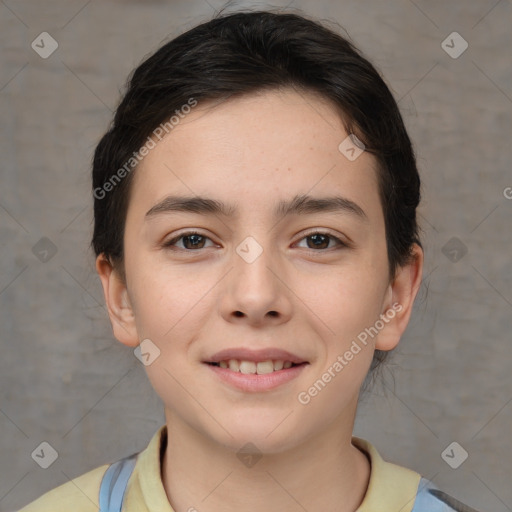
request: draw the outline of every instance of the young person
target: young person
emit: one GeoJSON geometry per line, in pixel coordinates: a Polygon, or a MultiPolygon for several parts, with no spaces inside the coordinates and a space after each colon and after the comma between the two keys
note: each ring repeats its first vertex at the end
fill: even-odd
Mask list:
{"type": "Polygon", "coordinates": [[[96,148],[93,165],[94,231],[92,243],[115,338],[139,353],[153,387],[164,403],[166,421],[143,451],[91,471],[55,489],[24,508],[22,512],[63,511],[191,512],[270,511],[403,512],[472,511],[416,472],[383,460],[371,442],[352,436],[360,388],[399,341],[407,326],[422,276],[423,256],[416,218],[421,188],[413,150],[395,100],[375,68],[344,38],[319,23],[297,14],[262,11],[219,15],[165,44],[134,71],[112,124],[96,148]]]}

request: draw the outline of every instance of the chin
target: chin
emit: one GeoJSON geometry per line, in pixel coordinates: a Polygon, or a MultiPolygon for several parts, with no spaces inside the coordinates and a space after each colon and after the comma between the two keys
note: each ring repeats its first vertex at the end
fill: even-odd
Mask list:
{"type": "MultiPolygon", "coordinates": [[[[232,418],[225,422],[227,432],[222,429],[215,432],[211,436],[214,440],[223,445],[236,452],[250,443],[255,446],[259,452],[268,454],[284,452],[300,443],[300,432],[297,427],[294,415],[291,410],[285,413],[261,415],[255,411],[254,416],[249,414],[232,418]]],[[[246,449],[250,449],[249,445],[246,449]]]]}

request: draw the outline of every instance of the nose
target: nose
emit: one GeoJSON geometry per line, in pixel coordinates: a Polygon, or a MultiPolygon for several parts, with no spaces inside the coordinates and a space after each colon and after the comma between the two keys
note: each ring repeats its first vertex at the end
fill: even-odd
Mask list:
{"type": "Polygon", "coordinates": [[[256,259],[245,258],[243,252],[234,251],[232,260],[233,264],[231,270],[226,277],[221,300],[221,312],[226,321],[231,322],[247,323],[254,326],[261,326],[267,323],[275,325],[287,322],[291,316],[292,309],[291,294],[291,284],[283,267],[267,246],[256,259]]]}

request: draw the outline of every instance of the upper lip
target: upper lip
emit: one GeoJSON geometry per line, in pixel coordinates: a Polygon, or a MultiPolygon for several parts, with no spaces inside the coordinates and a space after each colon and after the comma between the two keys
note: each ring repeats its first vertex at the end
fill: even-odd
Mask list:
{"type": "Polygon", "coordinates": [[[290,352],[276,348],[271,348],[256,350],[244,348],[229,348],[220,351],[211,356],[208,360],[203,362],[210,363],[218,363],[221,361],[227,361],[231,359],[247,361],[260,362],[272,360],[274,361],[278,360],[289,361],[295,364],[299,364],[307,362],[306,360],[290,352]]]}

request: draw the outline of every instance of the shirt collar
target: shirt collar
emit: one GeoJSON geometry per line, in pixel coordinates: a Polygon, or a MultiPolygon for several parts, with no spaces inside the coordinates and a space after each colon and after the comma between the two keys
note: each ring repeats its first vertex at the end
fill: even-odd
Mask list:
{"type": "MultiPolygon", "coordinates": [[[[371,443],[361,438],[352,436],[352,444],[362,451],[369,459],[371,466],[371,471],[368,487],[364,498],[356,512],[374,512],[380,510],[392,510],[398,512],[411,512],[414,504],[421,475],[407,468],[385,461],[371,443]]],[[[154,435],[146,449],[139,453],[134,471],[127,492],[125,500],[127,510],[136,510],[142,512],[174,512],[170,505],[162,482],[161,471],[161,462],[167,443],[167,429],[165,424],[154,435]]]]}

